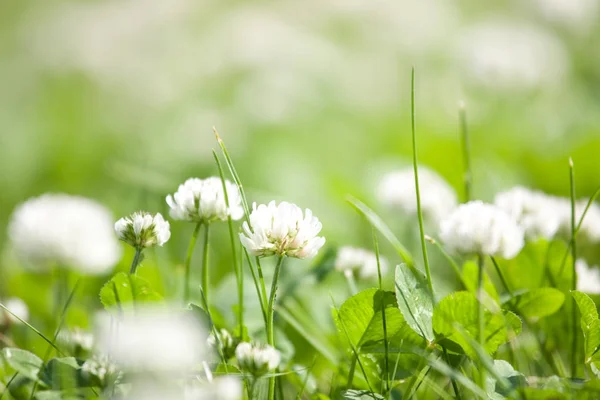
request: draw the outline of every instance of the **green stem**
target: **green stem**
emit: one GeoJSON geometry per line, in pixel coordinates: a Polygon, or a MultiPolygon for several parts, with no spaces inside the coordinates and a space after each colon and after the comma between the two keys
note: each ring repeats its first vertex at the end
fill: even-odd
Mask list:
{"type": "Polygon", "coordinates": [[[419,187],[417,146],[416,139],[415,116],[415,69],[413,66],[411,76],[411,122],[412,140],[413,162],[415,185],[418,218],[423,259],[429,288],[431,295],[434,296],[430,267],[427,253],[424,228],[423,218],[421,206],[421,199],[419,187]]]}
{"type": "MultiPolygon", "coordinates": [[[[259,289],[262,299],[262,303],[266,306],[268,306],[267,298],[267,294],[265,282],[261,264],[260,259],[261,258],[257,257],[255,259],[257,267],[258,276],[260,285],[260,291],[259,289]]],[[[268,310],[267,313],[268,315],[268,310]]]]}
{"type": "MultiPolygon", "coordinates": [[[[284,258],[283,256],[279,256],[275,269],[272,282],[268,305],[267,330],[267,338],[269,346],[275,347],[274,332],[274,307],[279,277],[284,258]]],[[[275,377],[271,377],[269,380],[269,388],[268,399],[273,400],[275,392],[275,377]]]]}
{"type": "Polygon", "coordinates": [[[266,301],[267,300],[263,301],[263,297],[260,287],[258,279],[256,273],[252,264],[252,261],[249,254],[245,248],[242,248],[244,254],[248,263],[249,270],[250,270],[253,281],[257,294],[258,299],[266,329],[267,318],[266,307],[266,301]]]}
{"type": "Polygon", "coordinates": [[[464,104],[461,104],[459,108],[459,118],[461,142],[463,155],[463,163],[464,169],[463,173],[464,193],[464,201],[467,202],[471,200],[472,194],[472,174],[471,167],[470,144],[467,125],[466,110],[464,104]]]}
{"type": "Polygon", "coordinates": [[[345,276],[347,281],[349,290],[351,295],[352,296],[357,295],[358,291],[354,277],[353,272],[354,271],[349,270],[344,272],[344,276],[345,276]]]}
{"type": "MultiPolygon", "coordinates": [[[[483,255],[478,255],[478,279],[477,288],[478,310],[478,341],[481,348],[485,348],[485,323],[484,314],[483,293],[484,259],[483,255]]],[[[483,389],[485,389],[485,371],[482,369],[480,372],[480,381],[483,389]]]]}
{"type": "MultiPolygon", "coordinates": [[[[454,377],[450,377],[451,383],[455,394],[455,398],[458,400],[462,400],[462,399],[458,386],[454,377]]],[[[447,351],[445,347],[442,347],[443,350],[444,360],[446,364],[450,365],[449,357],[447,351]]]]}
{"type": "Polygon", "coordinates": [[[184,295],[183,299],[184,301],[184,305],[188,305],[190,298],[190,289],[191,261],[195,246],[199,233],[202,222],[198,222],[195,227],[189,244],[185,261],[185,272],[184,291],[184,295]]]}
{"type": "Polygon", "coordinates": [[[130,269],[130,274],[136,274],[136,272],[137,268],[141,261],[142,249],[143,248],[136,248],[135,253],[130,269]]]}
{"type": "Polygon", "coordinates": [[[208,222],[205,226],[204,239],[203,248],[202,271],[202,281],[201,283],[206,303],[208,308],[209,300],[209,261],[208,263],[209,255],[209,226],[208,222]]]}
{"type": "MultiPolygon", "coordinates": [[[[572,266],[573,273],[572,284],[572,290],[576,290],[577,286],[577,273],[576,269],[577,249],[576,236],[577,232],[576,219],[575,190],[574,179],[574,165],[572,159],[569,159],[571,209],[571,244],[572,266]]],[[[577,376],[577,357],[578,343],[577,308],[574,296],[571,303],[572,307],[571,313],[572,317],[572,338],[571,361],[571,377],[574,378],[577,376]]]]}

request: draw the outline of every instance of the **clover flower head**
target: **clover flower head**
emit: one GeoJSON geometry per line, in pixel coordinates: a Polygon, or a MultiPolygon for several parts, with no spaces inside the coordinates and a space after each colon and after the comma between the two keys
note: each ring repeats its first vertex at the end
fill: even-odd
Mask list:
{"type": "MultiPolygon", "coordinates": [[[[456,208],[457,204],[457,195],[453,189],[442,177],[432,170],[421,166],[419,169],[419,185],[421,201],[421,206],[424,217],[436,224],[456,208]]],[[[408,215],[413,215],[417,213],[416,190],[413,167],[395,171],[386,174],[380,182],[377,191],[378,197],[383,204],[393,208],[398,208],[408,215]]]]}
{"type": "Polygon", "coordinates": [[[218,341],[213,331],[207,339],[207,343],[209,347],[216,349],[222,353],[225,359],[229,359],[235,355],[235,349],[239,343],[238,339],[233,337],[226,329],[220,329],[217,333],[218,341]]]}
{"type": "Polygon", "coordinates": [[[525,236],[532,239],[541,238],[552,239],[558,231],[561,222],[560,213],[557,209],[557,199],[542,192],[528,189],[523,187],[518,186],[504,192],[498,193],[495,198],[494,204],[503,210],[518,222],[525,232],[525,236]]]}
{"type": "Polygon", "coordinates": [[[83,352],[90,352],[94,345],[94,337],[92,333],[77,327],[70,330],[64,330],[60,332],[57,339],[61,344],[63,348],[68,348],[72,354],[77,355],[83,352]]]}
{"type": "Polygon", "coordinates": [[[279,351],[268,345],[257,345],[246,342],[242,342],[237,347],[235,352],[236,358],[241,369],[251,373],[256,377],[264,375],[268,372],[276,369],[279,365],[281,361],[281,356],[279,351]]]}
{"type": "MultiPolygon", "coordinates": [[[[364,249],[348,246],[344,246],[338,250],[334,265],[337,270],[346,274],[352,274],[356,273],[361,278],[366,279],[376,277],[378,276],[377,256],[373,253],[364,249]]],[[[386,273],[388,269],[387,261],[380,257],[380,266],[382,275],[386,273]]]]}
{"type": "Polygon", "coordinates": [[[310,208],[304,211],[295,204],[284,202],[277,204],[274,200],[267,205],[263,204],[259,205],[253,204],[253,209],[249,217],[250,225],[246,220],[243,224],[240,240],[249,253],[256,256],[266,256],[275,255],[293,257],[302,259],[314,257],[325,242],[325,238],[316,235],[322,230],[322,225],[318,218],[314,217],[310,208]]]}
{"type": "Polygon", "coordinates": [[[15,315],[26,322],[29,317],[29,310],[26,303],[21,299],[16,297],[12,297],[7,299],[3,304],[10,312],[0,308],[0,325],[11,324],[20,324],[21,322],[15,315]]]}
{"type": "Polygon", "coordinates": [[[114,226],[115,231],[119,239],[137,249],[141,249],[151,247],[157,245],[161,246],[169,240],[171,234],[169,222],[165,221],[160,212],[153,216],[149,213],[144,211],[138,211],[127,217],[122,218],[117,221],[114,226]]]}
{"type": "Polygon", "coordinates": [[[450,251],[463,254],[473,254],[497,256],[507,259],[515,257],[520,251],[524,245],[524,231],[508,214],[496,206],[478,201],[472,201],[461,205],[440,224],[440,237],[450,251]]]}
{"type": "Polygon", "coordinates": [[[55,267],[72,268],[83,274],[105,274],[118,262],[122,251],[113,233],[113,218],[106,208],[93,200],[82,197],[63,194],[45,194],[38,197],[32,198],[17,206],[9,222],[8,231],[11,244],[16,256],[29,266],[39,269],[46,269],[55,267]]]}
{"type": "Polygon", "coordinates": [[[227,205],[221,179],[217,177],[210,177],[205,179],[194,178],[190,178],[180,185],[176,193],[167,196],[166,201],[170,208],[170,216],[176,220],[184,220],[184,221],[209,223],[217,220],[225,221],[230,217],[234,220],[239,220],[244,214],[244,210],[241,204],[241,196],[238,187],[226,179],[225,183],[229,208],[227,205]]]}
{"type": "Polygon", "coordinates": [[[575,266],[577,274],[577,290],[585,293],[594,294],[600,294],[600,269],[596,266],[589,266],[585,260],[581,259],[577,259],[575,266]]]}
{"type": "Polygon", "coordinates": [[[93,355],[92,358],[85,361],[81,368],[83,373],[96,380],[100,387],[106,387],[116,382],[120,378],[121,374],[113,360],[108,355],[93,355]]]}

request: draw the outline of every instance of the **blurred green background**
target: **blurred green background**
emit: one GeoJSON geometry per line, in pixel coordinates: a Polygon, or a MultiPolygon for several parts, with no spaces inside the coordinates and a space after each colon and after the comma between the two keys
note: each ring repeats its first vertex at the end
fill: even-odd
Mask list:
{"type": "MultiPolygon", "coordinates": [[[[416,66],[417,125],[420,162],[440,172],[462,196],[462,158],[458,133],[458,103],[466,103],[473,159],[475,197],[491,201],[495,192],[519,184],[561,195],[568,195],[568,156],[575,162],[577,196],[590,196],[599,184],[600,153],[600,8],[597,0],[466,1],[420,0],[266,2],[171,0],[108,0],[25,2],[8,0],[0,5],[0,226],[0,243],[6,243],[6,225],[16,204],[47,191],[84,195],[101,201],[119,217],[140,209],[168,214],[164,197],[190,176],[204,177],[218,174],[210,151],[217,146],[211,127],[217,126],[236,164],[251,201],[287,200],[312,209],[321,220],[329,244],[370,246],[370,231],[344,200],[349,192],[381,212],[397,231],[407,233],[416,222],[382,211],[373,190],[384,171],[410,162],[410,68],[416,66]]],[[[183,258],[192,226],[172,221],[173,237],[166,247],[156,250],[156,268],[147,268],[142,274],[167,276],[183,258]]],[[[10,257],[4,257],[0,296],[21,295],[43,307],[44,296],[23,286],[10,257]]],[[[217,278],[229,270],[226,226],[217,226],[211,258],[217,278]]],[[[176,276],[164,281],[165,291],[176,292],[176,276]]],[[[99,305],[95,290],[89,289],[89,303],[99,305]]],[[[121,270],[126,268],[132,254],[126,252],[121,270]]]]}

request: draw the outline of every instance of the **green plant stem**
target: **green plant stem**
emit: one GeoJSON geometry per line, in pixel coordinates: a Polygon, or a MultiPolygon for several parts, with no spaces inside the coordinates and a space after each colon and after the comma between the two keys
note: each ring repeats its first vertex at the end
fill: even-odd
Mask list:
{"type": "Polygon", "coordinates": [[[209,300],[209,284],[210,286],[209,277],[209,226],[208,222],[205,226],[204,239],[203,248],[202,271],[202,280],[201,282],[204,295],[208,308],[209,300]]]}
{"type": "Polygon", "coordinates": [[[186,257],[185,262],[185,270],[184,293],[183,299],[184,301],[184,306],[188,304],[190,299],[190,286],[191,264],[191,260],[202,223],[203,222],[198,222],[196,225],[189,243],[186,257]]]}
{"type": "Polygon", "coordinates": [[[142,249],[143,248],[136,248],[135,253],[130,269],[130,274],[136,275],[137,267],[138,267],[141,261],[142,249]]]}
{"type": "MultiPolygon", "coordinates": [[[[382,313],[382,325],[384,337],[385,367],[385,391],[387,392],[390,387],[389,374],[390,370],[389,365],[389,346],[387,332],[387,319],[385,310],[385,306],[382,301],[381,309],[382,313]]],[[[381,265],[379,245],[376,229],[372,225],[372,232],[374,248],[377,264],[379,290],[383,292],[382,280],[381,265]]]]}
{"type": "Polygon", "coordinates": [[[0,400],[2,399],[7,392],[9,392],[9,388],[12,383],[17,376],[19,372],[15,372],[5,386],[4,392],[0,393],[0,400]]]}
{"type": "MultiPolygon", "coordinates": [[[[275,347],[274,332],[274,308],[278,282],[280,273],[284,258],[283,256],[279,256],[275,269],[272,282],[268,305],[267,328],[267,338],[269,346],[275,347]]],[[[275,384],[275,377],[271,377],[269,380],[269,387],[268,400],[274,400],[275,384]]]]}
{"type": "Polygon", "coordinates": [[[419,187],[418,166],[417,158],[418,159],[416,138],[415,117],[415,69],[413,66],[411,74],[411,120],[412,142],[413,162],[416,196],[417,210],[423,259],[424,262],[428,285],[432,296],[434,296],[430,267],[427,253],[421,204],[421,200],[419,187]]]}
{"type": "Polygon", "coordinates": [[[344,272],[344,275],[347,281],[351,297],[352,296],[357,295],[358,291],[354,277],[353,273],[354,272],[349,270],[344,272]]]}
{"type": "Polygon", "coordinates": [[[465,106],[461,103],[459,107],[459,119],[461,143],[463,158],[463,166],[464,170],[463,172],[464,194],[464,202],[470,201],[472,197],[472,177],[470,144],[467,123],[467,119],[465,106]]]}
{"type": "Polygon", "coordinates": [[[505,290],[507,291],[511,300],[515,297],[507,282],[504,275],[499,266],[499,265],[493,256],[490,256],[490,258],[505,290]]]}
{"type": "Polygon", "coordinates": [[[251,259],[249,254],[245,248],[243,248],[243,253],[246,257],[248,264],[249,269],[251,273],[256,290],[258,299],[266,329],[267,318],[266,305],[266,300],[267,299],[263,300],[263,295],[261,291],[258,279],[255,271],[253,267],[251,259]]]}
{"type": "MultiPolygon", "coordinates": [[[[267,308],[268,304],[267,297],[267,292],[264,277],[262,270],[261,262],[259,257],[255,258],[257,269],[259,282],[260,284],[260,288],[259,292],[260,292],[262,298],[262,302],[267,308]]],[[[268,309],[267,311],[267,316],[268,314],[268,309]]]]}
{"type": "MultiPolygon", "coordinates": [[[[485,323],[484,314],[483,293],[484,259],[483,255],[479,254],[478,257],[478,279],[477,288],[478,310],[478,341],[481,348],[485,348],[485,323]]],[[[480,382],[481,386],[485,391],[485,373],[483,369],[480,372],[480,382]]]]}
{"type": "MultiPolygon", "coordinates": [[[[455,394],[455,398],[458,400],[462,400],[462,397],[455,379],[452,377],[450,377],[451,383],[455,394]]],[[[449,357],[446,348],[442,346],[443,353],[446,364],[450,365],[449,357]]]]}
{"type": "MultiPolygon", "coordinates": [[[[569,159],[569,166],[571,211],[571,248],[573,277],[572,280],[572,290],[576,290],[577,286],[577,273],[576,269],[577,249],[576,236],[577,232],[576,219],[575,189],[574,180],[574,165],[572,159],[569,159]]],[[[571,301],[572,307],[571,311],[572,319],[572,338],[571,361],[571,377],[576,379],[577,373],[578,328],[577,325],[577,308],[574,296],[571,301]]]]}

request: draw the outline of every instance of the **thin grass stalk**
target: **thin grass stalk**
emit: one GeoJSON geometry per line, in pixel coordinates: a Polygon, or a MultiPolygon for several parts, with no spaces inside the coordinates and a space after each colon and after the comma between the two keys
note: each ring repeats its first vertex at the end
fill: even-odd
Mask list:
{"type": "Polygon", "coordinates": [[[471,152],[467,121],[466,109],[464,103],[461,102],[459,106],[459,119],[461,143],[463,158],[463,168],[464,202],[470,201],[472,197],[472,180],[471,157],[471,152]]]}
{"type": "MultiPolygon", "coordinates": [[[[282,265],[284,258],[283,256],[279,256],[275,269],[272,281],[271,288],[268,305],[267,316],[267,340],[269,345],[275,348],[274,327],[274,308],[277,289],[278,282],[282,265]]],[[[268,399],[273,400],[275,392],[275,377],[271,377],[269,380],[269,386],[268,399]]]]}
{"type": "Polygon", "coordinates": [[[347,270],[343,272],[346,279],[348,285],[349,293],[350,291],[350,296],[355,296],[358,292],[358,291],[356,283],[354,276],[354,272],[351,270],[347,270]]]}
{"type": "MultiPolygon", "coordinates": [[[[576,269],[577,249],[576,236],[577,232],[576,219],[575,189],[574,178],[574,163],[570,157],[569,162],[570,194],[571,206],[571,244],[572,266],[572,271],[573,275],[571,288],[576,291],[577,285],[577,273],[576,269]]],[[[571,377],[574,378],[577,376],[577,356],[578,344],[577,315],[577,308],[574,296],[571,301],[572,313],[572,337],[571,360],[571,377]]]]}
{"type": "MultiPolygon", "coordinates": [[[[234,234],[233,221],[230,214],[227,219],[232,253],[232,257],[234,265],[234,271],[236,279],[238,298],[238,323],[241,334],[244,324],[244,296],[243,273],[243,269],[238,259],[235,232],[234,234]]],[[[229,196],[227,191],[223,169],[219,158],[213,149],[213,156],[217,165],[222,183],[224,195],[224,198],[227,209],[229,209],[229,196]]]]}
{"type": "MultiPolygon", "coordinates": [[[[483,349],[485,345],[485,318],[484,314],[483,293],[484,259],[483,255],[479,254],[478,257],[478,277],[477,288],[478,310],[478,343],[483,349]]],[[[480,384],[483,389],[485,389],[485,372],[481,370],[480,384]]]]}
{"type": "Polygon", "coordinates": [[[190,285],[191,265],[191,261],[201,226],[202,226],[202,222],[198,222],[195,227],[191,238],[189,243],[184,266],[185,270],[184,287],[184,293],[183,297],[184,305],[185,306],[189,303],[190,299],[190,285]]]}
{"type": "Polygon", "coordinates": [[[9,388],[12,383],[19,373],[20,372],[15,372],[5,386],[4,392],[0,393],[0,400],[2,399],[7,392],[9,392],[9,388]]]}
{"type": "MultiPolygon", "coordinates": [[[[385,366],[385,390],[386,392],[390,389],[389,364],[389,346],[387,332],[387,323],[386,319],[385,306],[383,301],[381,305],[382,317],[382,325],[384,337],[385,366]]],[[[379,245],[378,239],[375,227],[371,226],[372,234],[373,238],[374,250],[377,263],[377,267],[379,290],[383,293],[381,265],[379,245]]]]}
{"type": "Polygon", "coordinates": [[[265,328],[267,321],[267,314],[266,309],[267,305],[263,295],[260,289],[259,281],[254,268],[253,267],[251,258],[249,254],[245,248],[243,248],[243,254],[245,255],[248,265],[250,271],[252,276],[260,306],[263,317],[265,324],[265,328]]]}
{"type": "Polygon", "coordinates": [[[204,297],[208,308],[209,300],[209,284],[210,286],[209,277],[209,226],[210,226],[207,222],[205,225],[204,239],[203,248],[202,271],[202,288],[204,297]]]}
{"type": "Polygon", "coordinates": [[[411,122],[412,142],[413,162],[416,196],[417,210],[419,226],[422,253],[429,289],[432,295],[435,299],[432,282],[430,267],[427,252],[425,238],[423,218],[421,204],[421,200],[419,187],[418,164],[417,159],[418,159],[416,138],[415,117],[415,69],[413,66],[411,73],[411,122]]]}

